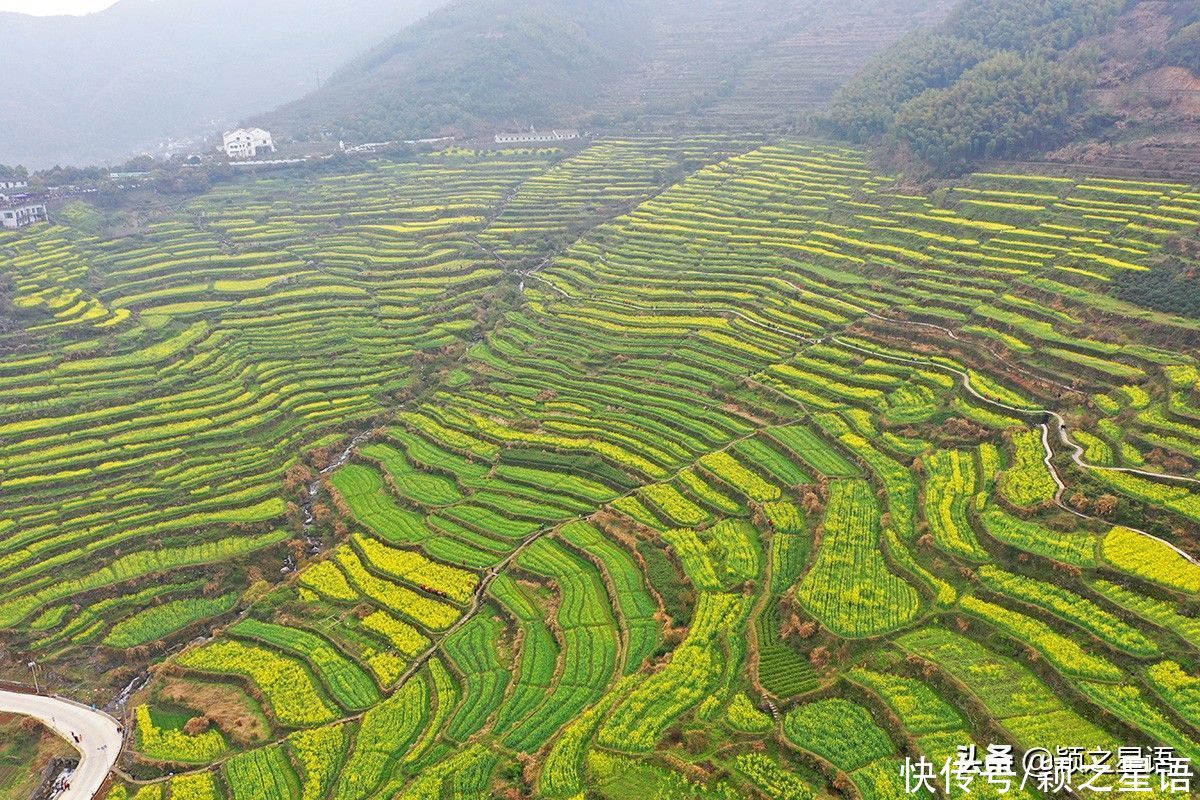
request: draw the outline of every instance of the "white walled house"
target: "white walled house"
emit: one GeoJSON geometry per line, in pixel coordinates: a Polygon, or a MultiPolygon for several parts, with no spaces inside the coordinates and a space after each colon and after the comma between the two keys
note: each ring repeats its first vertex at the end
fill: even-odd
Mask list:
{"type": "Polygon", "coordinates": [[[263,152],[276,152],[270,132],[259,128],[240,128],[224,134],[222,149],[230,159],[244,159],[253,158],[263,152]]]}
{"type": "Polygon", "coordinates": [[[38,222],[49,221],[46,207],[43,203],[27,202],[0,206],[0,228],[19,228],[38,222]]]}
{"type": "Polygon", "coordinates": [[[28,184],[27,180],[21,179],[0,179],[0,190],[23,190],[28,188],[28,184]]]}

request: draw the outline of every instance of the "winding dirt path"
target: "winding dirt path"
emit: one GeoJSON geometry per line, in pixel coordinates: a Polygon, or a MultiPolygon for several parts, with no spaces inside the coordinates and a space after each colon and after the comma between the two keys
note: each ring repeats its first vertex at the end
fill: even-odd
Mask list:
{"type": "MultiPolygon", "coordinates": [[[[1072,450],[1071,459],[1081,468],[1086,470],[1127,472],[1155,479],[1200,484],[1200,480],[1191,477],[1126,468],[1095,465],[1084,460],[1084,448],[1070,439],[1065,419],[1058,412],[1048,409],[1027,409],[1011,406],[982,394],[971,385],[970,376],[967,372],[933,361],[906,358],[876,351],[846,342],[834,336],[833,339],[843,346],[883,359],[938,369],[956,376],[961,379],[963,387],[968,393],[985,404],[1026,417],[1034,416],[1053,420],[1058,432],[1059,440],[1072,450]]],[[[1055,453],[1051,440],[1049,423],[1042,421],[1037,424],[1042,429],[1042,441],[1045,452],[1044,461],[1057,487],[1054,503],[1060,508],[1080,518],[1112,525],[1109,521],[1090,516],[1070,507],[1062,499],[1067,487],[1053,461],[1055,453]]],[[[1144,530],[1129,527],[1128,529],[1165,545],[1193,564],[1200,566],[1200,561],[1176,545],[1144,530]]]]}

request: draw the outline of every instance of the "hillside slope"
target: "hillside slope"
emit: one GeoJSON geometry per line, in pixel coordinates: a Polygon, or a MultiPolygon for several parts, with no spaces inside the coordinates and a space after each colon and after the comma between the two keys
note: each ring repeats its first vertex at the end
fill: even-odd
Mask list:
{"type": "Polygon", "coordinates": [[[623,108],[625,115],[643,125],[710,129],[720,127],[759,129],[765,126],[794,125],[804,113],[820,107],[873,56],[910,30],[939,23],[954,5],[954,0],[848,0],[835,6],[815,0],[782,3],[777,0],[710,0],[698,3],[685,0],[663,0],[649,19],[654,44],[623,82],[611,87],[604,99],[611,114],[623,108]]]}
{"type": "Polygon", "coordinates": [[[1104,55],[1087,99],[1104,114],[1108,124],[1098,135],[1047,154],[1048,159],[1090,166],[1110,172],[1125,172],[1193,180],[1200,178],[1200,50],[1200,4],[1175,0],[1142,0],[1133,4],[1106,34],[1082,45],[1098,49],[1104,55]]]}
{"type": "Polygon", "coordinates": [[[1200,8],[1194,3],[1168,0],[1011,0],[999,3],[982,0],[963,0],[940,26],[909,35],[876,59],[840,92],[823,120],[829,131],[858,142],[882,140],[898,155],[911,154],[941,168],[961,168],[978,160],[1023,158],[1066,147],[1060,157],[1078,158],[1081,142],[1118,142],[1194,131],[1197,119],[1197,62],[1200,51],[1200,8]]]}
{"type": "Polygon", "coordinates": [[[334,0],[259,0],[249,4],[232,0],[123,0],[106,11],[82,17],[37,17],[0,12],[0,30],[5,31],[0,63],[7,81],[0,99],[0,162],[44,166],[57,162],[76,164],[122,156],[165,137],[209,132],[215,121],[227,120],[293,99],[315,86],[319,74],[329,74],[344,61],[440,4],[442,0],[334,0]]]}
{"type": "Polygon", "coordinates": [[[1200,758],[1199,658],[1200,500],[1200,295],[1175,309],[1121,275],[1184,276],[1200,268],[1187,239],[1200,223],[1200,191],[1193,185],[986,171],[926,193],[873,167],[869,150],[785,138],[764,145],[709,135],[598,137],[576,153],[458,151],[344,164],[322,175],[248,175],[147,220],[139,235],[109,237],[61,223],[0,233],[12,276],[0,296],[0,386],[0,680],[28,681],[35,660],[43,689],[101,703],[121,692],[129,736],[109,800],[711,798],[903,797],[903,759],[919,752],[938,764],[996,731],[1024,750],[1138,741],[1200,758]]]}
{"type": "Polygon", "coordinates": [[[631,128],[760,128],[795,122],[804,110],[824,104],[834,91],[873,55],[914,27],[938,22],[953,4],[948,0],[854,0],[835,9],[821,2],[702,0],[698,2],[626,0],[605,4],[602,12],[583,0],[537,0],[517,6],[492,0],[459,0],[365,54],[334,76],[324,88],[257,120],[303,139],[325,136],[362,140],[454,132],[485,133],[499,127],[572,125],[631,128]]]}
{"type": "Polygon", "coordinates": [[[605,6],[604,13],[593,13],[584,0],[540,0],[516,5],[498,0],[460,0],[368,51],[334,75],[325,87],[263,118],[264,123],[306,139],[328,133],[337,137],[358,140],[438,133],[451,128],[469,128],[488,120],[531,119],[540,123],[569,115],[623,69],[643,40],[632,24],[645,7],[643,0],[621,0],[605,6]]]}

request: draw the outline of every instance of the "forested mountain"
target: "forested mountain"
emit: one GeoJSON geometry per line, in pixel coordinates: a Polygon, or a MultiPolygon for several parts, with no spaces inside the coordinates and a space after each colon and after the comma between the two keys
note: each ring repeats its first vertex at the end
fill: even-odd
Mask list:
{"type": "MultiPolygon", "coordinates": [[[[1200,6],[1192,2],[1105,0],[964,0],[939,27],[910,34],[878,58],[841,91],[822,121],[831,132],[861,142],[882,138],[896,151],[909,152],[940,167],[959,167],[978,159],[1019,157],[1143,124],[1148,132],[1159,133],[1189,115],[1186,109],[1167,117],[1144,114],[1148,102],[1161,111],[1175,103],[1173,87],[1159,85],[1164,71],[1184,72],[1184,84],[1200,58],[1200,6]]],[[[1180,87],[1185,94],[1196,87],[1180,87]]]]}
{"type": "Polygon", "coordinates": [[[819,0],[660,0],[619,0],[601,4],[579,0],[539,0],[518,4],[489,0],[458,0],[351,62],[318,91],[257,121],[300,138],[343,138],[355,140],[428,136],[446,132],[487,133],[500,126],[573,125],[632,128],[761,128],[795,123],[805,111],[824,104],[838,87],[883,48],[913,28],[938,22],[952,6],[951,0],[855,0],[835,6],[819,0]]]}
{"type": "Polygon", "coordinates": [[[215,121],[228,120],[299,97],[346,60],[440,4],[442,0],[157,0],[122,0],[108,10],[83,17],[37,17],[0,12],[0,63],[6,81],[0,96],[0,162],[43,166],[58,162],[77,164],[124,156],[163,137],[211,132],[215,121]]]}
{"type": "Polygon", "coordinates": [[[383,42],[342,69],[320,90],[266,118],[265,123],[307,137],[327,132],[338,138],[377,139],[400,135],[432,135],[450,128],[471,127],[477,120],[523,118],[541,122],[569,114],[599,92],[644,43],[634,21],[646,10],[646,0],[620,0],[601,6],[581,0],[544,0],[515,4],[501,0],[461,0],[383,42]]]}

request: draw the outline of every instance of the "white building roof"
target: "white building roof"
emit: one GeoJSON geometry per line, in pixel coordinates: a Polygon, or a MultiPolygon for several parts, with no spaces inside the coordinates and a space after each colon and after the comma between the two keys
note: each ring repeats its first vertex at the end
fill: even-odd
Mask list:
{"type": "Polygon", "coordinates": [[[260,128],[239,128],[225,133],[223,139],[227,141],[240,136],[256,139],[263,139],[268,138],[272,135],[267,131],[260,128]]]}

